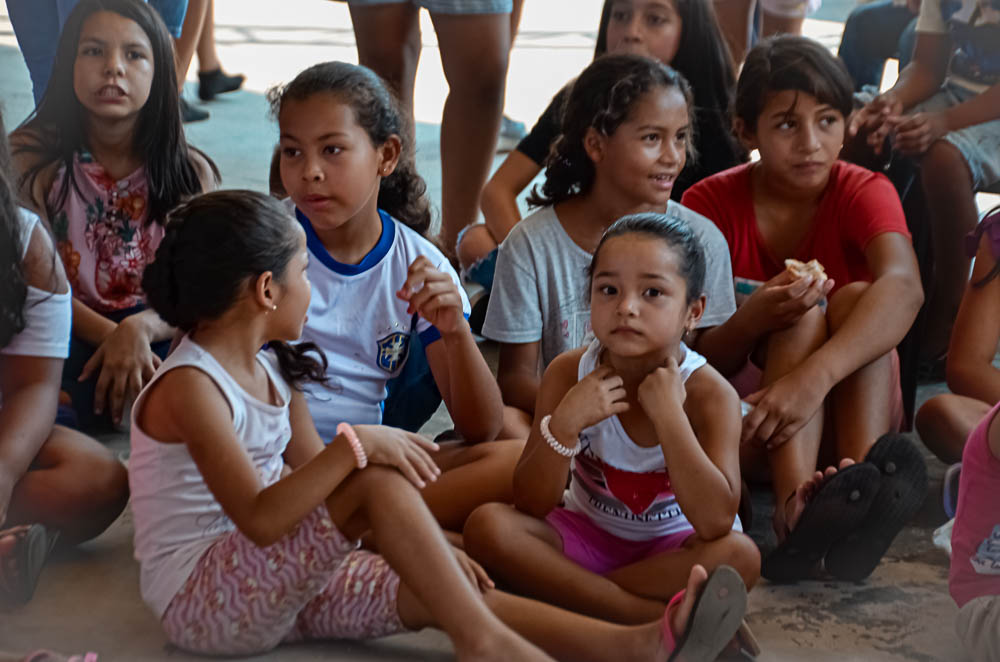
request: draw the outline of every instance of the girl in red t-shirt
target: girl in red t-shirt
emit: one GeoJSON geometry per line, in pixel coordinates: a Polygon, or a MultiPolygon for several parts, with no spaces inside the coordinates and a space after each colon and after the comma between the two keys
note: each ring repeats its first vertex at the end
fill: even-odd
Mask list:
{"type": "Polygon", "coordinates": [[[765,577],[788,581],[811,575],[825,554],[827,570],[840,577],[860,578],[871,572],[897,532],[920,503],[915,490],[904,489],[894,497],[895,483],[918,486],[925,472],[919,453],[906,441],[895,436],[871,450],[879,436],[899,428],[902,413],[895,348],[912,324],[923,299],[916,260],[897,195],[886,177],[838,160],[852,103],[852,84],[845,68],[818,43],[801,37],[783,36],[763,42],[749,53],[736,90],[734,130],[748,148],[759,150],[760,160],[710,177],[689,189],[681,202],[714,221],[729,241],[739,308],[729,321],[704,333],[697,346],[721,372],[732,377],[746,402],[755,408],[744,417],[742,465],[747,478],[771,476],[776,502],[774,525],[780,545],[762,567],[765,577]],[[868,465],[841,472],[832,466],[821,474],[816,467],[839,460],[839,469],[863,460],[889,462],[906,469],[888,480],[868,465]],[[785,266],[785,259],[819,260],[828,275],[795,277],[785,266]]]}

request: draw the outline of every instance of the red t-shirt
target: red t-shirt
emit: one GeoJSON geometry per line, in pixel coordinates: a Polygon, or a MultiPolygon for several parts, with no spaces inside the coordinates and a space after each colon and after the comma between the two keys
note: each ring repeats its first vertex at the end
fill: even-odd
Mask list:
{"type": "Polygon", "coordinates": [[[785,256],[805,262],[815,258],[823,265],[828,276],[835,280],[834,291],[851,282],[873,280],[864,252],[872,238],[887,232],[895,232],[910,237],[899,198],[893,186],[885,176],[842,161],[837,161],[832,167],[829,183],[822,196],[810,229],[792,255],[776,257],[765,243],[757,225],[754,208],[750,172],[753,164],[740,165],[707,178],[688,189],[681,200],[683,205],[713,221],[725,236],[730,248],[733,274],[737,281],[737,294],[749,294],[740,290],[740,281],[766,281],[783,271],[785,256]]]}

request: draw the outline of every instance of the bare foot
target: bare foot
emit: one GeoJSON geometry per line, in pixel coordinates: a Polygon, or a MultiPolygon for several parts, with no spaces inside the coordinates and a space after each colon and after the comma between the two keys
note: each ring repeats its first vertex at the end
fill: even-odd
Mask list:
{"type": "Polygon", "coordinates": [[[823,481],[849,466],[856,464],[852,458],[843,458],[837,467],[829,466],[823,471],[816,471],[811,478],[802,483],[791,496],[787,498],[783,506],[775,508],[773,525],[779,544],[795,528],[806,506],[816,493],[823,481]]]}
{"type": "MultiPolygon", "coordinates": [[[[674,650],[664,639],[663,620],[635,627],[635,645],[631,652],[631,659],[644,661],[653,660],[660,662],[666,662],[674,650]]],[[[665,618],[669,618],[675,642],[686,629],[692,613],[696,599],[708,577],[707,572],[703,566],[695,564],[691,569],[683,598],[672,610],[672,614],[665,614],[665,618]]],[[[623,655],[623,660],[629,657],[623,655]]]]}

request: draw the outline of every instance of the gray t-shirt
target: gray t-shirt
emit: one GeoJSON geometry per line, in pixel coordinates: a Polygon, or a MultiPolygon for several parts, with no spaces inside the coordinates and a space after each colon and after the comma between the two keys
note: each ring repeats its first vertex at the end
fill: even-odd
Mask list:
{"type": "MultiPolygon", "coordinates": [[[[516,225],[500,247],[492,290],[482,335],[499,342],[516,344],[541,341],[541,365],[546,366],[560,353],[581,346],[591,329],[586,272],[592,256],[573,241],[560,223],[552,206],[541,208],[516,225]]],[[[666,214],[684,219],[695,230],[705,252],[707,266],[705,288],[707,307],[698,327],[716,326],[726,321],[735,311],[733,280],[728,244],[719,230],[711,221],[674,201],[669,201],[666,214]]]]}

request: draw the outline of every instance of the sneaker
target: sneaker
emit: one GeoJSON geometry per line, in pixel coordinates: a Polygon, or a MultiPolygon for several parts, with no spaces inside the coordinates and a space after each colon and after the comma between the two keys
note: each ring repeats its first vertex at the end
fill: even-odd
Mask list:
{"type": "Polygon", "coordinates": [[[198,122],[208,119],[210,115],[206,110],[193,106],[186,101],[182,96],[180,102],[180,109],[182,121],[184,123],[198,122]]]}
{"type": "Polygon", "coordinates": [[[519,143],[527,134],[525,123],[516,121],[503,114],[501,121],[501,125],[496,148],[496,153],[506,153],[514,150],[519,143]]]}
{"type": "Polygon", "coordinates": [[[226,74],[219,68],[206,72],[198,72],[199,81],[198,96],[203,101],[210,101],[218,94],[226,93],[238,90],[241,88],[245,80],[245,76],[241,74],[231,75],[226,74]]]}

